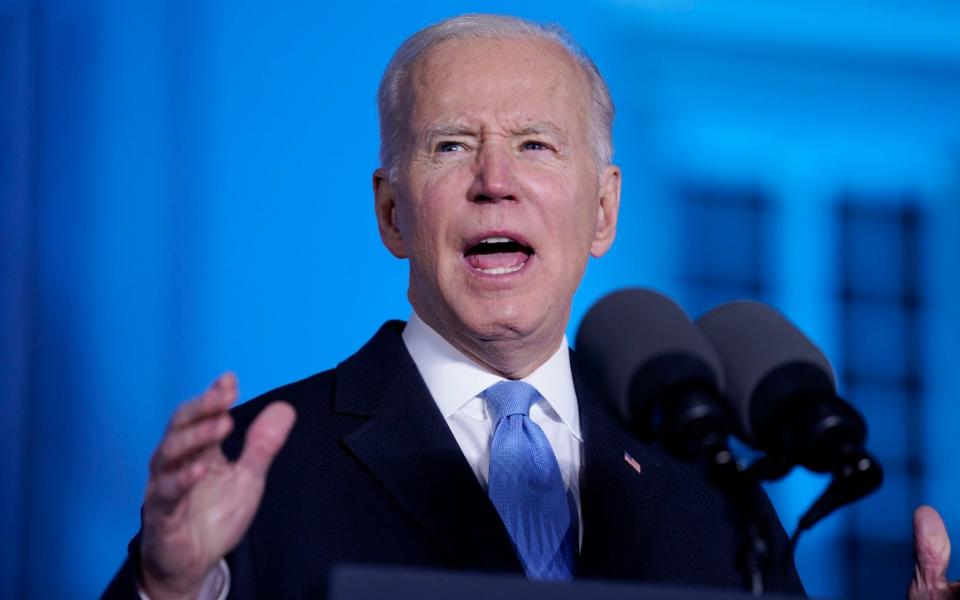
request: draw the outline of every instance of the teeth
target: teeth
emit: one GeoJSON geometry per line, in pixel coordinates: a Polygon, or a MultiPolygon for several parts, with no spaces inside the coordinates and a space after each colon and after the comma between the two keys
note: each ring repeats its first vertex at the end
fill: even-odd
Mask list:
{"type": "Polygon", "coordinates": [[[511,273],[519,271],[523,266],[523,264],[512,267],[507,267],[487,269],[480,269],[483,273],[493,275],[498,275],[511,273]]]}
{"type": "Polygon", "coordinates": [[[507,243],[513,241],[509,238],[505,237],[489,237],[481,240],[480,244],[499,243],[507,243]]]}

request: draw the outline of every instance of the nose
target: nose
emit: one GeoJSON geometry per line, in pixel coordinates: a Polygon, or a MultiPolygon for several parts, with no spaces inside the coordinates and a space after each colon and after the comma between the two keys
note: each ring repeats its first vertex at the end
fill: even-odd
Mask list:
{"type": "Polygon", "coordinates": [[[469,191],[470,200],[481,203],[488,202],[497,202],[507,200],[516,200],[517,196],[514,161],[508,145],[490,141],[483,144],[477,155],[474,171],[474,180],[469,191]]]}

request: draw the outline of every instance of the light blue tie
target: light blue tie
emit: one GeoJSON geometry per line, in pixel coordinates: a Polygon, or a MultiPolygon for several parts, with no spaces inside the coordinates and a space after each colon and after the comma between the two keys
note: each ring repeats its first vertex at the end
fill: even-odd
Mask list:
{"type": "Polygon", "coordinates": [[[541,396],[532,385],[518,381],[502,381],[488,388],[483,394],[497,423],[492,442],[489,473],[489,495],[509,533],[528,577],[532,579],[566,581],[572,579],[573,555],[572,535],[575,531],[570,504],[556,458],[543,431],[528,415],[531,404],[541,396]]]}

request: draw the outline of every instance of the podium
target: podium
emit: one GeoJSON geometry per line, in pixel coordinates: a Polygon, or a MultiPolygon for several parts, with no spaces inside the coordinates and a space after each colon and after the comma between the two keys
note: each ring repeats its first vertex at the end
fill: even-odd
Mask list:
{"type": "MultiPolygon", "coordinates": [[[[538,600],[543,599],[560,600],[754,600],[754,595],[736,591],[586,580],[569,583],[530,582],[521,576],[365,566],[346,565],[335,568],[331,573],[329,600],[538,600]]],[[[799,599],[795,596],[764,595],[763,598],[799,599]]]]}

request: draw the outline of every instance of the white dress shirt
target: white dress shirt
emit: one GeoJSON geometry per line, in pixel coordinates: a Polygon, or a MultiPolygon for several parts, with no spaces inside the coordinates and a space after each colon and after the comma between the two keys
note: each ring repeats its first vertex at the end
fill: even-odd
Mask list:
{"type": "MultiPolygon", "coordinates": [[[[487,489],[491,441],[496,424],[489,413],[486,401],[479,396],[487,388],[503,380],[502,376],[488,371],[463,354],[413,313],[403,332],[402,338],[428,389],[472,469],[483,487],[487,489]]],[[[579,487],[582,445],[578,405],[570,367],[567,339],[565,335],[558,348],[546,362],[522,380],[536,388],[541,397],[531,407],[529,416],[544,432],[554,452],[565,484],[575,501],[579,517],[582,513],[580,506],[579,487]]],[[[582,542],[582,519],[578,518],[579,536],[582,542]]]]}

